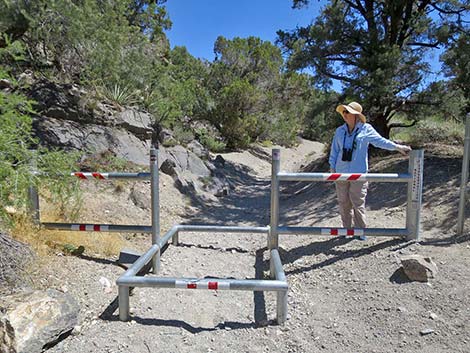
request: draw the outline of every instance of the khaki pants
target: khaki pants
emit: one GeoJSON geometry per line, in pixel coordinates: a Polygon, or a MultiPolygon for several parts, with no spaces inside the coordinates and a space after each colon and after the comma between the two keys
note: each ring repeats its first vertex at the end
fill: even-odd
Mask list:
{"type": "Polygon", "coordinates": [[[354,228],[366,228],[365,202],[368,188],[368,182],[359,181],[349,182],[339,181],[335,183],[342,223],[344,228],[352,228],[352,221],[354,217],[354,228]]]}

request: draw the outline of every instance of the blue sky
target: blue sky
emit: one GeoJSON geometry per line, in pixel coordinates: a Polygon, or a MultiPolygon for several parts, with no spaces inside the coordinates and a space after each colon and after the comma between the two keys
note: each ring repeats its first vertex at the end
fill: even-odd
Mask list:
{"type": "Polygon", "coordinates": [[[236,37],[245,38],[249,36],[253,36],[273,42],[276,38],[276,31],[280,29],[291,30],[298,26],[308,25],[317,15],[321,6],[325,3],[325,0],[318,1],[314,0],[307,9],[292,9],[292,0],[168,0],[165,5],[173,24],[172,29],[166,32],[172,48],[176,46],[185,46],[193,56],[211,61],[214,59],[213,46],[217,37],[221,35],[229,39],[236,37]]]}
{"type": "MultiPolygon", "coordinates": [[[[317,16],[327,0],[311,0],[309,7],[298,9],[292,9],[292,0],[168,0],[165,4],[170,18],[173,23],[171,30],[166,31],[171,47],[184,45],[193,56],[211,61],[214,59],[213,46],[217,37],[221,35],[229,39],[236,37],[246,38],[250,35],[274,42],[277,36],[276,31],[281,30],[292,30],[299,26],[307,26],[317,16]]],[[[438,54],[428,57],[432,65],[432,69],[439,77],[440,67],[438,60],[438,54]]],[[[339,84],[335,83],[333,88],[339,91],[339,84]]],[[[432,76],[425,81],[432,80],[432,76]]]]}

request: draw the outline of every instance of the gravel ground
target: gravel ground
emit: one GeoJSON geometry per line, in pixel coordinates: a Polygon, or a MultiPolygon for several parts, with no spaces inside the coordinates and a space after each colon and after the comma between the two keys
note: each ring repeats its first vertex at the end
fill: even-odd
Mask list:
{"type": "MultiPolygon", "coordinates": [[[[69,337],[50,349],[52,353],[121,352],[433,352],[470,352],[470,308],[470,234],[458,237],[454,234],[460,176],[461,158],[449,156],[427,156],[425,163],[425,183],[422,222],[422,240],[417,244],[389,238],[370,238],[366,241],[299,235],[280,236],[280,254],[289,285],[288,318],[284,326],[276,326],[276,295],[270,292],[214,291],[137,288],[130,298],[132,321],[118,321],[116,279],[125,271],[115,263],[116,257],[107,258],[86,252],[82,257],[55,255],[51,266],[42,270],[48,285],[72,294],[81,304],[80,324],[69,337]],[[440,269],[437,276],[428,283],[409,282],[400,272],[399,257],[406,254],[418,254],[431,257],[440,269]],[[111,288],[101,285],[102,277],[110,280],[111,288]]],[[[215,202],[202,205],[181,196],[167,177],[161,177],[162,231],[179,222],[219,224],[264,225],[269,224],[269,162],[258,152],[223,155],[236,170],[237,183],[233,193],[215,202]]],[[[231,234],[189,233],[180,235],[181,245],[169,247],[162,257],[162,276],[265,278],[269,270],[265,234],[231,234]]],[[[310,185],[293,184],[283,188],[281,200],[281,223],[293,225],[336,226],[340,223],[332,184],[310,185]]],[[[404,227],[406,188],[398,184],[372,184],[367,200],[370,227],[404,227]]],[[[123,212],[111,194],[103,198],[94,197],[83,217],[92,217],[106,206],[120,224],[131,222],[149,224],[149,212],[132,204],[123,212]]],[[[305,142],[299,148],[282,150],[283,170],[293,170],[321,155],[321,145],[305,142]]],[[[376,172],[407,170],[406,159],[393,155],[371,163],[376,172]]],[[[127,235],[128,246],[144,251],[150,244],[149,235],[127,235]]],[[[136,186],[125,185],[120,197],[125,200],[136,186]]],[[[110,191],[110,186],[92,186],[89,192],[110,191]]],[[[149,185],[142,185],[144,195],[149,185]]]]}

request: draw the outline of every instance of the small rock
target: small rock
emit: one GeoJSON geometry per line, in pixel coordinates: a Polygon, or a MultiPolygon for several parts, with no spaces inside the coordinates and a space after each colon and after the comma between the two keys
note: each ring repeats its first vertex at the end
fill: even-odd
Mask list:
{"type": "Polygon", "coordinates": [[[71,334],[75,336],[79,335],[82,331],[82,327],[81,325],[78,325],[74,326],[74,327],[71,334]]]}
{"type": "Polygon", "coordinates": [[[438,318],[437,314],[436,314],[432,312],[429,314],[429,318],[433,319],[431,320],[436,320],[438,318]]]}
{"type": "Polygon", "coordinates": [[[399,307],[398,306],[397,311],[401,312],[406,313],[409,311],[404,307],[399,307]]]}
{"type": "Polygon", "coordinates": [[[427,335],[434,333],[434,330],[430,328],[426,328],[428,329],[424,329],[420,331],[420,333],[422,336],[427,335]]]}
{"type": "Polygon", "coordinates": [[[112,286],[110,281],[105,277],[100,277],[99,282],[103,287],[104,288],[111,288],[111,286],[112,286]]]}

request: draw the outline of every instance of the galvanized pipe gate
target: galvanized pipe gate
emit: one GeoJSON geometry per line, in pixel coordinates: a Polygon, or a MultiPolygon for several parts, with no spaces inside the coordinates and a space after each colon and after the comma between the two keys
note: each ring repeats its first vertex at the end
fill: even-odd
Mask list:
{"type": "Polygon", "coordinates": [[[398,237],[405,238],[409,240],[419,240],[419,233],[420,213],[422,201],[422,191],[423,169],[424,154],[423,150],[417,150],[411,151],[410,156],[408,174],[388,174],[368,173],[356,174],[334,173],[288,173],[280,171],[280,149],[272,149],[271,215],[271,236],[268,242],[269,249],[278,248],[279,240],[279,234],[304,234],[319,235],[342,236],[377,236],[398,237]],[[362,181],[395,182],[399,182],[408,183],[406,222],[406,228],[343,228],[309,227],[279,226],[279,192],[280,182],[284,181],[317,182],[327,182],[342,181],[353,182],[358,180],[362,181]]]}
{"type": "Polygon", "coordinates": [[[172,239],[171,244],[178,245],[179,233],[186,232],[238,233],[263,234],[269,235],[269,226],[257,227],[202,225],[175,225],[162,237],[160,237],[158,152],[158,150],[152,147],[150,151],[150,173],[89,173],[81,172],[71,173],[72,176],[85,180],[96,179],[94,180],[124,179],[151,180],[151,226],[139,225],[85,224],[57,223],[40,223],[39,201],[38,192],[34,187],[30,187],[30,194],[32,213],[36,222],[48,229],[54,229],[70,231],[94,231],[144,233],[152,233],[152,246],[122,275],[116,281],[119,293],[119,318],[124,321],[130,320],[129,302],[130,287],[148,287],[186,289],[231,290],[258,291],[273,291],[277,293],[277,308],[276,319],[279,324],[285,323],[287,312],[287,297],[288,285],[277,249],[271,249],[270,254],[270,268],[271,279],[230,279],[206,278],[202,279],[192,278],[173,278],[152,276],[148,277],[136,276],[151,260],[153,274],[157,275],[161,271],[160,251],[172,239]]]}
{"type": "MultiPolygon", "coordinates": [[[[423,160],[423,150],[411,151],[408,174],[349,174],[327,173],[290,173],[280,172],[280,149],[272,149],[271,203],[271,226],[259,227],[203,225],[176,225],[160,238],[158,151],[153,147],[150,151],[150,173],[89,173],[77,172],[70,175],[83,179],[151,179],[151,226],[133,225],[40,223],[46,228],[60,230],[152,233],[152,246],[122,275],[116,280],[119,290],[119,319],[125,321],[130,319],[129,294],[131,287],[146,287],[188,289],[265,291],[273,291],[277,293],[276,321],[282,325],[287,317],[287,299],[288,285],[278,250],[279,234],[347,235],[345,236],[359,235],[395,236],[418,240],[422,190],[423,160]],[[359,229],[304,227],[279,227],[279,186],[281,181],[334,181],[336,180],[352,181],[357,180],[400,182],[408,183],[407,215],[406,228],[402,229],[373,228],[359,229]],[[136,276],[151,260],[153,274],[157,275],[160,270],[160,250],[172,240],[171,244],[178,245],[179,232],[201,232],[267,234],[268,246],[270,253],[270,279],[266,280],[255,279],[181,278],[173,278],[153,276],[148,277],[136,276]]],[[[37,190],[31,186],[30,193],[33,218],[40,224],[39,201],[37,190]]]]}

